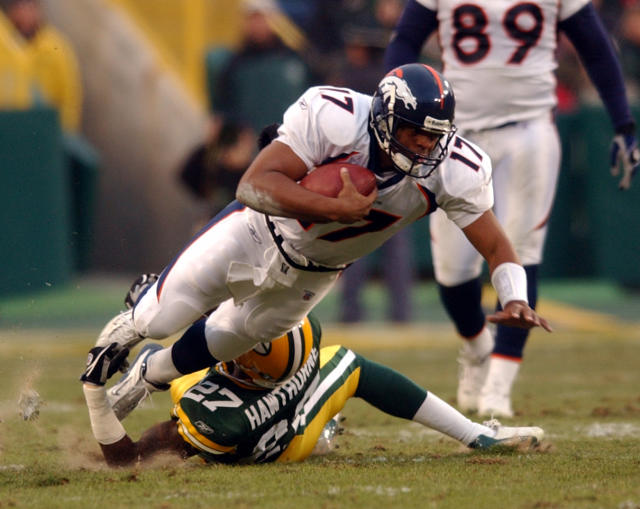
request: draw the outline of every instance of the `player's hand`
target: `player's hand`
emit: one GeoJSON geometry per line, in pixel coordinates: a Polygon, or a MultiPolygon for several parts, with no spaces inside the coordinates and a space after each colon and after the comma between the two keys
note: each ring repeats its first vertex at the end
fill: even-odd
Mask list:
{"type": "Polygon", "coordinates": [[[129,350],[114,342],[107,346],[103,347],[95,347],[90,350],[88,355],[86,367],[84,372],[79,379],[83,382],[88,382],[97,385],[103,386],[110,377],[123,365],[128,354],[129,350]]]}
{"type": "Polygon", "coordinates": [[[611,157],[611,173],[614,177],[620,175],[620,166],[622,166],[622,177],[619,182],[618,187],[624,190],[628,189],[631,185],[631,179],[637,171],[640,163],[640,149],[636,137],[632,132],[625,134],[616,134],[613,139],[610,155],[611,157]]]}
{"type": "Polygon", "coordinates": [[[343,186],[338,195],[337,199],[341,200],[343,205],[343,209],[337,219],[338,222],[348,224],[363,220],[369,213],[373,203],[377,197],[377,188],[374,188],[372,192],[366,196],[361,194],[354,185],[346,168],[342,168],[340,174],[342,180],[343,186]]]}
{"type": "Polygon", "coordinates": [[[524,328],[528,329],[539,326],[549,332],[552,332],[552,328],[545,319],[541,317],[523,301],[509,301],[503,310],[497,311],[494,314],[487,316],[488,321],[494,323],[507,326],[524,328]]]}

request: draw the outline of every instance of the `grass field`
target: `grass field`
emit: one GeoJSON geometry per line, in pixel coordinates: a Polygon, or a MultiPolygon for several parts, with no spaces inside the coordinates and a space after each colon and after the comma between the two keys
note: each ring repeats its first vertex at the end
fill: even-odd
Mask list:
{"type": "MultiPolygon", "coordinates": [[[[451,440],[418,425],[389,417],[354,399],[345,408],[345,429],[336,451],[301,464],[248,466],[204,466],[196,458],[180,464],[163,458],[151,467],[116,470],[106,469],[91,434],[78,378],[87,352],[102,322],[91,323],[88,301],[95,297],[102,308],[117,307],[121,289],[105,285],[99,296],[74,290],[79,327],[72,327],[64,319],[64,299],[39,297],[0,303],[0,380],[0,508],[144,507],[149,508],[357,508],[368,507],[403,508],[640,508],[640,314],[621,306],[623,317],[610,313],[611,297],[601,304],[606,313],[572,303],[543,298],[540,309],[556,326],[554,334],[533,333],[513,399],[517,414],[508,424],[540,425],[548,436],[538,451],[471,453],[451,440]],[[29,387],[38,391],[43,402],[38,420],[25,421],[19,416],[18,399],[29,387]],[[39,323],[20,316],[23,306],[30,303],[39,323]]],[[[355,328],[328,323],[331,310],[325,307],[325,344],[342,343],[373,359],[394,367],[452,403],[456,384],[457,342],[441,315],[400,328],[372,322],[355,328]]],[[[134,440],[150,424],[168,417],[169,403],[166,394],[159,394],[124,422],[134,440]]],[[[433,292],[427,288],[424,298],[433,298],[433,292]]]]}

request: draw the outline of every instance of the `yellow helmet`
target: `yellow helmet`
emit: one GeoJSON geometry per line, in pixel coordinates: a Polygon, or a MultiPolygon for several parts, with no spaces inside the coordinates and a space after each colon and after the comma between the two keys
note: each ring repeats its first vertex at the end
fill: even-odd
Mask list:
{"type": "Polygon", "coordinates": [[[305,363],[313,346],[313,333],[309,319],[305,318],[299,325],[286,334],[268,343],[261,343],[249,351],[236,358],[233,364],[257,386],[267,388],[274,388],[285,382],[295,374],[305,363]]]}

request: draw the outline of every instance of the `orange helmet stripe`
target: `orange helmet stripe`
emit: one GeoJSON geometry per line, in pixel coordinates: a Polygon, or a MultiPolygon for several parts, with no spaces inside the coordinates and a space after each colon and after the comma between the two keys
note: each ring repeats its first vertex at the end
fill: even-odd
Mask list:
{"type": "Polygon", "coordinates": [[[433,76],[438,86],[440,95],[440,109],[444,109],[444,90],[442,82],[438,73],[431,67],[425,64],[422,64],[433,76]]]}

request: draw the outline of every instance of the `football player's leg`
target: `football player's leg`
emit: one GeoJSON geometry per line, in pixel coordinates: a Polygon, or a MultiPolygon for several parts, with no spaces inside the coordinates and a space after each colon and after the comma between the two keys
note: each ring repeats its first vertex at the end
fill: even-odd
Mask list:
{"type": "Polygon", "coordinates": [[[354,395],[358,386],[360,373],[359,366],[356,355],[351,351],[338,345],[322,348],[320,354],[320,381],[316,390],[305,404],[300,414],[300,420],[296,435],[284,451],[278,458],[277,462],[285,462],[302,461],[313,453],[325,426],[337,414],[341,411],[348,399],[354,395]]]}
{"type": "MultiPolygon", "coordinates": [[[[538,267],[541,262],[548,221],[555,193],[560,159],[560,144],[555,126],[546,117],[509,128],[513,132],[508,133],[510,147],[502,148],[509,153],[497,158],[498,162],[494,168],[495,212],[526,270],[529,305],[535,309],[537,301],[538,267]]],[[[518,373],[529,330],[502,326],[498,326],[496,332],[496,342],[479,403],[481,414],[509,417],[513,415],[510,398],[511,390],[518,373]]]]}
{"type": "Polygon", "coordinates": [[[231,204],[198,233],[168,267],[166,267],[156,282],[145,290],[144,295],[139,295],[134,307],[118,315],[107,324],[98,337],[97,346],[107,346],[115,342],[129,349],[144,338],[163,339],[187,326],[231,295],[224,285],[228,266],[231,260],[239,259],[244,261],[253,246],[249,246],[248,234],[243,235],[246,225],[247,219],[238,204],[231,204]]]}
{"type": "Polygon", "coordinates": [[[438,284],[442,302],[460,335],[465,338],[471,338],[477,335],[485,325],[485,318],[481,305],[481,287],[480,278],[482,267],[482,258],[465,237],[463,232],[451,221],[447,217],[443,211],[438,210],[430,216],[431,247],[435,278],[438,284]]]}
{"type": "Polygon", "coordinates": [[[492,434],[487,427],[471,421],[454,408],[439,398],[435,394],[428,392],[408,378],[394,370],[360,356],[356,355],[360,371],[358,387],[355,396],[360,397],[385,413],[401,418],[415,421],[447,435],[459,441],[465,445],[470,445],[480,434],[492,434]]]}
{"type": "Polygon", "coordinates": [[[263,248],[254,241],[247,228],[249,220],[245,211],[233,204],[224,210],[194,237],[188,245],[161,274],[157,282],[140,299],[134,309],[134,322],[136,330],[147,338],[163,339],[183,329],[202,317],[222,302],[232,297],[227,284],[227,276],[230,264],[235,261],[257,266],[263,262],[263,248]]]}
{"type": "Polygon", "coordinates": [[[391,415],[414,421],[447,435],[472,448],[487,448],[499,445],[518,446],[524,442],[534,446],[544,435],[543,430],[537,427],[503,427],[496,421],[481,424],[473,422],[431,392],[428,392],[403,375],[394,370],[357,355],[356,356],[361,371],[355,396],[360,397],[377,408],[391,415]]]}
{"type": "Polygon", "coordinates": [[[472,447],[481,436],[485,442],[496,436],[496,431],[487,426],[472,422],[459,412],[433,394],[428,392],[403,375],[394,370],[369,360],[344,347],[334,346],[323,348],[321,352],[320,382],[316,391],[305,405],[302,414],[303,424],[300,431],[277,461],[299,461],[311,454],[327,422],[341,410],[350,397],[360,397],[383,412],[393,416],[417,422],[448,435],[466,445],[472,447]]]}
{"type": "MultiPolygon", "coordinates": [[[[262,243],[256,240],[257,233],[247,225],[251,219],[243,210],[233,206],[224,210],[209,226],[203,229],[190,244],[162,274],[159,279],[139,300],[134,309],[133,321],[136,333],[146,337],[163,338],[174,333],[202,317],[210,310],[226,299],[230,302],[231,292],[227,283],[228,268],[235,262],[251,269],[260,268],[265,259],[263,251],[267,238],[262,243]]],[[[167,348],[146,351],[118,383],[109,390],[110,403],[120,416],[125,416],[151,392],[168,388],[168,382],[177,377],[213,365],[218,359],[209,352],[205,326],[203,322],[193,324],[174,345],[167,348]]]]}
{"type": "Polygon", "coordinates": [[[441,300],[461,337],[465,340],[459,355],[459,380],[457,394],[458,407],[463,411],[476,411],[479,393],[485,378],[489,355],[493,347],[493,337],[486,325],[485,317],[481,303],[481,280],[482,258],[472,246],[457,226],[449,220],[443,212],[437,210],[430,218],[431,243],[435,275],[438,284],[441,300]]]}
{"type": "MultiPolygon", "coordinates": [[[[258,343],[267,342],[286,333],[300,322],[334,285],[338,277],[339,272],[302,272],[293,288],[276,285],[268,289],[260,290],[258,294],[237,305],[230,299],[223,302],[205,319],[195,323],[170,347],[155,353],[147,360],[144,379],[156,386],[168,383],[179,376],[211,366],[220,361],[229,361],[249,350],[258,343]]],[[[291,267],[291,271],[297,270],[291,267]]]]}

